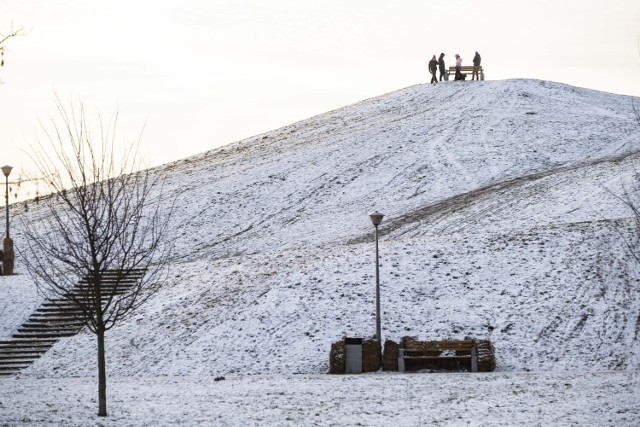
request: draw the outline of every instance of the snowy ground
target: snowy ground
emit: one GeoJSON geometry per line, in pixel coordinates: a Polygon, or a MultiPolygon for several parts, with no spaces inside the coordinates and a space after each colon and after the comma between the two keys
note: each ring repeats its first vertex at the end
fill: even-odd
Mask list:
{"type": "Polygon", "coordinates": [[[111,378],[109,415],[107,419],[96,417],[95,384],[83,378],[0,380],[0,425],[43,425],[164,426],[177,425],[200,426],[251,426],[266,425],[289,426],[401,426],[595,426],[640,426],[640,372],[615,372],[554,373],[432,374],[367,374],[359,376],[298,375],[260,376],[232,376],[218,382],[212,377],[177,377],[111,378]]]}
{"type": "MultiPolygon", "coordinates": [[[[631,98],[532,79],[415,86],[369,100],[156,169],[169,179],[167,190],[179,199],[171,234],[176,246],[172,274],[163,289],[129,319],[107,333],[107,363],[113,413],[122,423],[148,423],[167,406],[167,425],[192,405],[208,419],[216,414],[215,401],[227,401],[235,410],[219,409],[230,425],[261,424],[254,396],[265,395],[272,389],[299,390],[300,406],[275,414],[293,425],[308,413],[314,399],[323,402],[330,424],[356,424],[347,394],[365,393],[356,413],[369,417],[362,425],[376,425],[397,408],[407,408],[407,425],[423,419],[445,425],[487,425],[474,417],[485,417],[496,425],[551,425],[637,425],[638,409],[628,402],[640,401],[637,372],[640,368],[640,270],[624,240],[636,238],[632,217],[615,195],[632,183],[640,153],[640,125],[632,113],[631,98]],[[326,377],[330,344],[344,336],[372,336],[375,329],[373,229],[366,214],[376,209],[386,214],[380,230],[382,337],[397,340],[408,334],[423,339],[475,337],[491,339],[496,348],[498,374],[484,376],[446,375],[407,376],[387,374],[342,378],[326,377]],[[374,405],[378,381],[392,389],[413,381],[410,400],[390,392],[391,405],[374,405]],[[188,398],[192,391],[202,393],[207,402],[188,398]],[[128,396],[144,396],[133,405],[128,396]],[[227,381],[213,382],[215,376],[225,376],[227,381]]],[[[14,402],[16,392],[39,405],[53,405],[42,421],[68,417],[80,425],[94,409],[95,342],[89,331],[61,341],[16,379],[0,379],[0,423],[15,420],[19,409],[35,420],[43,413],[14,402]],[[55,406],[61,395],[73,403],[55,406]],[[57,395],[40,400],[39,393],[57,395]]],[[[41,301],[28,277],[0,277],[0,339],[8,338],[41,301]]],[[[37,221],[43,210],[31,202],[28,211],[17,206],[12,210],[28,221],[37,221]]],[[[13,236],[20,250],[21,233],[18,225],[13,236]]]]}

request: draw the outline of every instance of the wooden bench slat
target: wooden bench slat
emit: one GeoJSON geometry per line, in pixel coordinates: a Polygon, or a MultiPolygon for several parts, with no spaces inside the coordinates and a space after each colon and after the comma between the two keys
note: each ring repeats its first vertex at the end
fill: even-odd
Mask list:
{"type": "MultiPolygon", "coordinates": [[[[477,67],[477,71],[481,72],[482,70],[483,72],[482,66],[461,66],[461,71],[474,71],[477,67]]],[[[456,68],[455,66],[450,66],[449,69],[450,72],[455,72],[456,68]]]]}
{"type": "Polygon", "coordinates": [[[421,352],[428,351],[470,351],[474,346],[474,344],[460,344],[442,345],[434,344],[430,345],[414,346],[407,346],[404,350],[411,351],[417,351],[421,352]]]}
{"type": "Polygon", "coordinates": [[[407,356],[405,355],[404,359],[407,360],[444,360],[442,359],[449,360],[467,360],[471,359],[472,355],[450,356],[407,356]]]}

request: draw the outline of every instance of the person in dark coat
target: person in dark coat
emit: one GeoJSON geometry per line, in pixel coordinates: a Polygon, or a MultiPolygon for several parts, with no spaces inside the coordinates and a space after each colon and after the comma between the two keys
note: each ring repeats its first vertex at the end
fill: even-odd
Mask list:
{"type": "Polygon", "coordinates": [[[478,52],[476,50],[473,60],[474,69],[472,73],[472,80],[476,79],[479,80],[479,78],[478,71],[481,64],[481,58],[478,52]]]}
{"type": "Polygon", "coordinates": [[[438,63],[439,65],[439,80],[442,81],[444,77],[445,81],[446,79],[445,62],[444,59],[445,54],[441,53],[439,57],[438,63]]]}
{"type": "Polygon", "coordinates": [[[438,68],[438,62],[435,55],[434,54],[431,60],[428,65],[429,70],[432,76],[431,81],[432,84],[438,82],[436,75],[438,68]]]}

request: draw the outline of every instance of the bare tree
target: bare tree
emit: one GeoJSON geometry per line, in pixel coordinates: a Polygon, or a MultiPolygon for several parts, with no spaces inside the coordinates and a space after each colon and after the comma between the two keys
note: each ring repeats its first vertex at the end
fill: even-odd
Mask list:
{"type": "Polygon", "coordinates": [[[135,310],[158,290],[167,273],[169,246],[167,242],[168,226],[174,203],[165,196],[162,179],[148,169],[143,170],[138,153],[139,139],[116,156],[115,132],[117,113],[110,124],[105,124],[99,116],[99,140],[94,140],[82,103],[74,103],[66,110],[56,98],[59,118],[51,121],[51,127],[42,126],[45,137],[36,144],[32,157],[41,177],[45,177],[50,194],[40,198],[40,208],[22,215],[26,249],[23,254],[24,262],[42,294],[51,301],[71,303],[77,311],[77,317],[96,335],[99,378],[99,416],[107,416],[106,395],[105,333],[135,310]]]}

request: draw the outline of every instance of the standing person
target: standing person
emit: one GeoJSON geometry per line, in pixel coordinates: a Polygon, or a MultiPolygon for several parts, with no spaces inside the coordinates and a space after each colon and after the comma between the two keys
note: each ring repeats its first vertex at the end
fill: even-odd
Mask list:
{"type": "Polygon", "coordinates": [[[436,75],[438,67],[438,62],[435,55],[434,54],[431,60],[428,65],[429,70],[432,76],[431,81],[432,85],[433,84],[438,82],[436,75]]]}
{"type": "Polygon", "coordinates": [[[456,61],[456,66],[455,79],[453,80],[462,80],[464,79],[461,72],[462,60],[462,59],[459,54],[457,54],[455,55],[456,61]]]}
{"type": "Polygon", "coordinates": [[[476,79],[481,80],[479,78],[478,71],[481,64],[481,57],[477,51],[476,51],[474,56],[473,61],[474,68],[472,74],[472,80],[476,79]]]}
{"type": "Polygon", "coordinates": [[[445,81],[447,78],[445,72],[445,63],[444,58],[445,54],[441,53],[439,57],[438,63],[439,65],[439,80],[442,81],[444,77],[445,81]]]}

